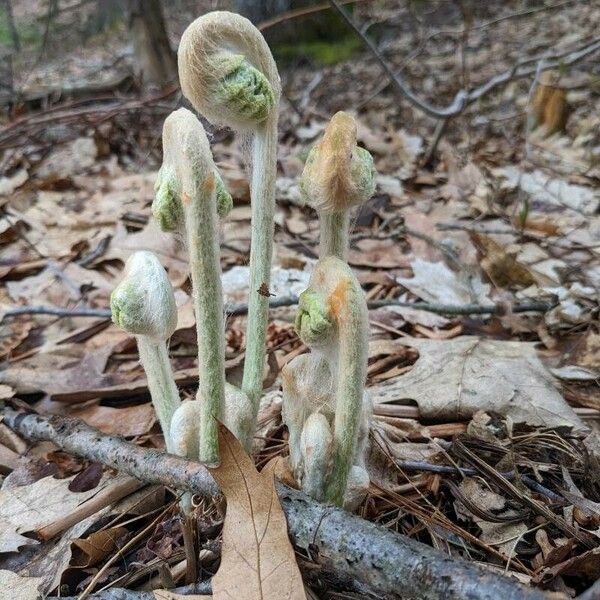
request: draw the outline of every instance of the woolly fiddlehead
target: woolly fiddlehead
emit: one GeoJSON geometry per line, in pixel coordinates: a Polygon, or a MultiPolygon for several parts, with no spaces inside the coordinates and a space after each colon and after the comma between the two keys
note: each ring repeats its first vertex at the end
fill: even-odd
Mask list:
{"type": "MultiPolygon", "coordinates": [[[[290,364],[283,376],[285,386],[304,385],[312,398],[304,400],[305,418],[301,417],[301,431],[298,448],[292,449],[292,436],[290,430],[290,451],[302,455],[303,487],[314,496],[336,504],[343,503],[351,467],[355,465],[363,466],[362,446],[365,435],[367,411],[364,395],[367,361],[367,314],[366,301],[360,285],[347,264],[335,257],[331,256],[319,260],[311,276],[308,289],[300,295],[296,328],[301,339],[311,350],[311,355],[295,365],[290,364]],[[333,422],[332,443],[327,433],[328,416],[333,422]],[[317,378],[322,380],[322,398],[317,398],[317,378]],[[322,378],[318,371],[327,367],[331,376],[322,378]],[[327,390],[327,380],[331,381],[331,390],[327,390]],[[311,376],[313,381],[307,385],[307,379],[311,376]],[[315,417],[320,412],[324,418],[315,417]],[[307,375],[312,368],[313,375],[307,375]],[[333,406],[327,405],[333,399],[333,406]],[[332,464],[326,469],[329,460],[332,464]]],[[[284,419],[291,413],[284,396],[284,419]]]]}
{"type": "Polygon", "coordinates": [[[340,111],[333,116],[324,133],[323,138],[310,150],[300,183],[301,190],[309,204],[318,211],[321,229],[320,240],[320,257],[332,255],[342,259],[346,258],[348,246],[349,215],[352,207],[363,203],[373,195],[375,187],[375,171],[372,157],[368,151],[357,145],[357,127],[354,118],[347,113],[340,111]]]}
{"type": "Polygon", "coordinates": [[[245,361],[242,388],[251,400],[253,413],[246,426],[244,443],[248,448],[253,434],[261,395],[264,365],[274,221],[278,105],[280,94],[280,84],[276,66],[268,46],[261,34],[246,18],[230,13],[217,11],[205,15],[195,20],[183,33],[178,52],[179,73],[183,93],[196,109],[213,123],[227,125],[239,131],[253,133],[251,196],[252,208],[251,229],[250,279],[245,361]]]}
{"type": "MultiPolygon", "coordinates": [[[[197,329],[199,384],[197,395],[198,404],[192,408],[199,413],[198,423],[193,428],[198,439],[192,446],[198,452],[194,457],[205,463],[218,464],[218,420],[222,419],[225,396],[224,339],[223,306],[217,231],[218,224],[217,203],[217,176],[207,137],[201,124],[191,112],[182,108],[168,116],[163,127],[163,161],[157,195],[152,211],[163,229],[184,229],[189,255],[193,302],[197,329]]],[[[194,423],[190,414],[182,422],[179,414],[178,422],[194,423]]],[[[193,410],[185,402],[182,413],[193,410]]],[[[180,433],[174,437],[181,439],[180,433]]]]}
{"type": "Polygon", "coordinates": [[[172,453],[174,449],[170,433],[171,421],[175,412],[181,403],[178,391],[174,381],[167,351],[167,341],[175,331],[177,320],[177,312],[173,290],[165,271],[155,255],[146,251],[138,251],[127,260],[123,279],[111,294],[111,308],[113,321],[121,328],[136,336],[140,360],[147,375],[148,385],[154,407],[164,434],[167,450],[172,453]]]}

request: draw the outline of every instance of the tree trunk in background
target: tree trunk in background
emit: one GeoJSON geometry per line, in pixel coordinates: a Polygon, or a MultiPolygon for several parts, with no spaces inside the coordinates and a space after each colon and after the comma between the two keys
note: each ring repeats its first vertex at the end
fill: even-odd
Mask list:
{"type": "Polygon", "coordinates": [[[114,24],[121,21],[126,15],[127,3],[125,0],[95,0],[96,7],[95,10],[90,12],[86,19],[83,29],[84,40],[106,30],[114,24]]]}
{"type": "Polygon", "coordinates": [[[170,45],[160,0],[128,0],[129,16],[129,28],[133,41],[137,62],[136,74],[140,74],[144,83],[151,83],[162,88],[177,79],[177,65],[175,53],[170,45]]]}
{"type": "Polygon", "coordinates": [[[9,29],[13,47],[16,52],[20,51],[20,41],[17,29],[15,24],[11,0],[2,0],[1,5],[5,13],[8,27],[9,29]]]}
{"type": "Polygon", "coordinates": [[[255,24],[257,24],[277,14],[290,10],[291,6],[291,0],[236,0],[235,5],[236,11],[247,18],[255,24]]]}

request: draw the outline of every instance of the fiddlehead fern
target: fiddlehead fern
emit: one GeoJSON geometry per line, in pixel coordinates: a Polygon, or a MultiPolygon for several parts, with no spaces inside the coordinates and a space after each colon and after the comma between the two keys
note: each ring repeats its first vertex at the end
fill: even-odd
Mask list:
{"type": "Polygon", "coordinates": [[[175,330],[177,322],[177,312],[173,290],[165,271],[155,255],[144,250],[133,254],[127,261],[123,279],[111,294],[111,308],[113,321],[120,327],[136,336],[140,358],[147,376],[149,390],[165,439],[168,452],[174,450],[170,434],[171,421],[175,412],[181,403],[173,377],[167,350],[167,341],[175,330]]]}
{"type": "MultiPolygon", "coordinates": [[[[351,469],[356,466],[364,472],[364,446],[370,410],[370,402],[364,391],[367,362],[367,315],[366,300],[358,282],[347,264],[331,255],[318,261],[311,277],[309,287],[301,296],[296,327],[301,338],[311,349],[311,355],[298,357],[287,366],[283,373],[284,391],[284,420],[290,430],[290,455],[293,468],[299,473],[306,490],[315,496],[337,504],[343,503],[351,469]],[[330,434],[327,425],[333,430],[330,434]]],[[[364,473],[357,476],[364,481],[364,473]]]]}
{"type": "Polygon", "coordinates": [[[213,123],[225,124],[237,130],[253,133],[251,197],[252,207],[251,225],[250,290],[247,326],[247,341],[242,388],[252,402],[252,414],[245,426],[243,443],[249,448],[254,431],[261,393],[266,349],[265,344],[268,313],[268,292],[270,281],[274,220],[278,106],[280,95],[280,84],[276,66],[268,46],[259,31],[246,18],[227,12],[213,12],[196,19],[183,33],[178,52],[179,72],[183,93],[196,109],[213,123]]]}
{"type": "Polygon", "coordinates": [[[320,257],[333,255],[345,260],[348,245],[349,211],[355,206],[363,203],[373,195],[375,188],[375,171],[372,158],[368,151],[357,145],[357,129],[355,120],[350,114],[340,111],[334,115],[327,127],[322,139],[311,149],[301,178],[300,187],[307,201],[319,214],[321,225],[321,242],[320,257]]]}

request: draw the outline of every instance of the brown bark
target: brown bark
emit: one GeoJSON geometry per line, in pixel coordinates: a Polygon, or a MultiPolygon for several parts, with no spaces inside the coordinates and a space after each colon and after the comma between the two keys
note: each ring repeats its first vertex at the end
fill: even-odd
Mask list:
{"type": "Polygon", "coordinates": [[[165,87],[177,79],[177,66],[175,53],[171,47],[168,37],[167,30],[160,0],[128,0],[129,16],[129,29],[132,36],[137,60],[137,72],[141,77],[142,81],[151,83],[161,88],[165,87]]]}

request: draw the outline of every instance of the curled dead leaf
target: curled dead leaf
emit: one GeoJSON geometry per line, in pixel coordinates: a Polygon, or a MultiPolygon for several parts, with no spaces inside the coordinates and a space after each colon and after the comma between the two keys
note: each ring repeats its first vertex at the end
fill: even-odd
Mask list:
{"type": "Polygon", "coordinates": [[[502,246],[489,237],[479,233],[471,232],[470,236],[473,243],[477,249],[482,270],[486,273],[490,281],[496,286],[501,288],[526,287],[536,283],[536,279],[529,269],[510,256],[502,246]]]}
{"type": "Polygon", "coordinates": [[[221,424],[219,430],[221,464],[209,470],[227,499],[227,510],[224,523],[221,565],[212,581],[213,597],[217,600],[240,598],[247,600],[306,600],[302,579],[295,558],[294,550],[288,538],[287,523],[275,489],[273,473],[270,469],[264,473],[258,473],[254,464],[237,439],[221,424]]]}

